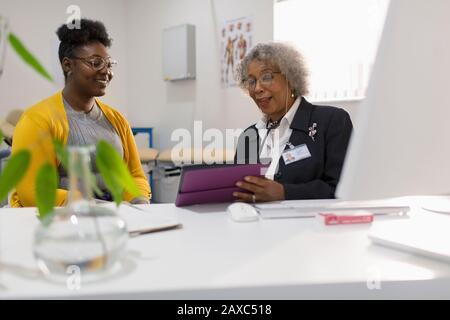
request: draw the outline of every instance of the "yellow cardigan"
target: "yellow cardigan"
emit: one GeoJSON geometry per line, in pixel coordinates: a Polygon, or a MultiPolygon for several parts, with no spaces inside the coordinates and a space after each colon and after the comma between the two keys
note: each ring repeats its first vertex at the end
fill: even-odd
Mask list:
{"type": "MultiPolygon", "coordinates": [[[[17,186],[11,197],[10,202],[12,207],[21,207],[36,206],[35,195],[35,181],[36,175],[39,169],[44,163],[49,162],[56,167],[58,162],[52,141],[56,138],[66,144],[69,132],[69,126],[63,103],[62,91],[40,102],[26,110],[23,114],[14,131],[12,153],[22,149],[29,149],[32,155],[30,166],[26,174],[22,180],[17,186]]],[[[126,119],[117,111],[96,99],[98,105],[117,132],[120,137],[123,148],[123,157],[143,196],[150,200],[151,192],[147,179],[141,165],[135,141],[129,125],[126,119]]],[[[62,189],[57,189],[56,206],[61,206],[65,204],[67,197],[67,191],[62,189]]],[[[125,201],[130,201],[133,197],[129,194],[125,192],[124,197],[125,201]]]]}

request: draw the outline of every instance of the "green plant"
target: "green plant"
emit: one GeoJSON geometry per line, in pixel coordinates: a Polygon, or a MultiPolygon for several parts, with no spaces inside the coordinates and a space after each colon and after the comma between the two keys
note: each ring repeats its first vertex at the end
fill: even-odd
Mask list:
{"type": "Polygon", "coordinates": [[[140,196],[140,192],[127,167],[117,151],[108,142],[100,140],[97,145],[96,164],[105,181],[106,186],[111,192],[117,207],[122,200],[122,195],[124,191],[128,192],[134,197],[140,196]]]}
{"type": "MultiPolygon", "coordinates": [[[[134,197],[141,196],[140,192],[125,163],[116,150],[106,141],[101,140],[97,143],[96,150],[96,163],[108,189],[111,193],[117,206],[119,206],[123,199],[122,196],[125,191],[129,193],[134,197]]],[[[50,222],[55,212],[54,208],[59,177],[56,168],[48,162],[40,167],[37,174],[35,183],[36,191],[36,201],[40,220],[46,224],[50,222]]],[[[24,176],[29,166],[31,158],[31,153],[27,150],[20,150],[12,155],[8,161],[0,177],[0,201],[3,201],[11,190],[19,183],[24,176]]],[[[54,145],[55,151],[58,158],[66,169],[68,168],[68,152],[66,147],[60,142],[55,140],[54,145]]],[[[101,192],[96,184],[95,177],[91,172],[91,185],[97,193],[101,192]]],[[[4,138],[0,130],[0,141],[4,138]]]]}
{"type": "MultiPolygon", "coordinates": [[[[53,82],[53,78],[51,76],[42,65],[26,47],[17,35],[16,35],[8,29],[8,24],[5,18],[0,15],[0,77],[3,71],[3,64],[5,56],[6,46],[6,42],[8,42],[21,59],[48,81],[53,82]]],[[[19,183],[24,176],[30,163],[31,157],[31,153],[27,150],[22,150],[11,156],[1,174],[0,179],[0,203],[7,197],[9,192],[19,183]]],[[[0,142],[3,141],[3,135],[0,131],[0,142]]]]}
{"type": "MultiPolygon", "coordinates": [[[[31,156],[30,152],[27,150],[22,150],[12,155],[1,173],[0,178],[0,203],[7,197],[9,192],[19,183],[25,174],[30,162],[31,156]]],[[[3,139],[3,135],[0,130],[0,141],[4,140],[3,139]]]]}
{"type": "MultiPolygon", "coordinates": [[[[126,191],[134,197],[138,197],[140,193],[127,167],[117,151],[111,145],[105,141],[100,141],[97,145],[96,160],[96,164],[105,182],[106,186],[110,191],[117,206],[119,206],[122,201],[123,192],[126,191]]],[[[59,178],[56,168],[48,162],[43,165],[38,171],[35,182],[36,192],[36,201],[39,213],[39,218],[46,223],[50,221],[54,212],[54,208],[56,197],[56,192],[59,178]]],[[[18,36],[8,30],[7,20],[0,15],[0,76],[2,71],[5,45],[6,40],[22,60],[39,74],[50,82],[55,81],[42,65],[25,46],[18,36]]],[[[0,202],[4,200],[12,189],[15,188],[24,176],[29,166],[31,159],[31,153],[27,150],[21,150],[12,155],[4,169],[0,177],[0,202]]],[[[54,146],[56,154],[66,171],[68,167],[68,153],[66,147],[60,141],[54,141],[54,146]]],[[[97,185],[95,177],[91,172],[91,185],[94,191],[99,195],[103,194],[97,185]]],[[[0,131],[0,142],[4,139],[0,131]]]]}
{"type": "Polygon", "coordinates": [[[42,65],[38,60],[27,48],[17,35],[12,32],[8,30],[8,25],[6,19],[0,15],[0,73],[1,75],[3,58],[2,56],[4,53],[5,48],[1,48],[3,47],[7,41],[13,49],[23,61],[27,64],[39,74],[50,82],[54,82],[53,78],[50,74],[42,65]]]}
{"type": "MultiPolygon", "coordinates": [[[[33,69],[48,81],[53,82],[53,78],[42,65],[26,47],[16,34],[8,30],[8,24],[5,18],[0,15],[0,77],[3,71],[3,65],[6,48],[6,42],[8,42],[20,58],[33,69]]],[[[27,150],[22,150],[11,156],[1,174],[0,179],[0,202],[6,198],[11,190],[15,188],[20,181],[24,177],[30,163],[31,157],[31,153],[27,150]]],[[[0,131],[0,142],[3,141],[3,133],[0,131]]]]}
{"type": "MultiPolygon", "coordinates": [[[[125,163],[116,149],[104,140],[100,140],[96,146],[96,164],[108,190],[110,191],[117,206],[119,206],[123,199],[122,196],[125,191],[129,193],[134,197],[141,196],[140,192],[125,163]]],[[[49,163],[45,163],[39,170],[36,179],[36,199],[40,220],[48,223],[54,213],[54,208],[56,196],[57,182],[59,179],[56,168],[49,163]]],[[[68,152],[66,147],[59,141],[55,140],[54,145],[55,151],[58,158],[66,169],[68,169],[68,152]]],[[[91,173],[91,179],[90,183],[94,191],[99,194],[101,193],[96,183],[95,176],[91,173]]]]}
{"type": "MultiPolygon", "coordinates": [[[[51,76],[42,65],[26,47],[16,34],[10,31],[9,31],[6,19],[0,15],[0,76],[3,70],[3,65],[6,47],[6,43],[7,41],[22,60],[47,80],[53,83],[53,79],[51,76]]],[[[30,162],[31,156],[30,152],[27,150],[22,150],[11,156],[0,177],[0,202],[6,198],[8,194],[21,180],[25,174],[30,162]]],[[[3,135],[0,131],[0,142],[3,141],[3,135]]]]}

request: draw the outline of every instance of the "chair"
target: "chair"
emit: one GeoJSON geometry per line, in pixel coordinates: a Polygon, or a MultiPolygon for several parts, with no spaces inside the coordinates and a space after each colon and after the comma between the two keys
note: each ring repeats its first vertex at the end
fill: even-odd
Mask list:
{"type": "Polygon", "coordinates": [[[233,149],[215,149],[211,150],[207,149],[200,149],[192,148],[177,150],[173,155],[171,147],[160,152],[157,157],[155,171],[155,193],[154,202],[159,203],[171,203],[175,202],[180,179],[181,169],[184,165],[195,164],[210,164],[214,163],[218,164],[229,163],[233,163],[235,150],[233,149]]]}
{"type": "Polygon", "coordinates": [[[151,186],[152,192],[152,198],[153,196],[154,191],[153,180],[153,172],[156,166],[156,162],[159,152],[157,149],[151,148],[139,148],[138,151],[140,159],[140,161],[143,166],[144,170],[149,176],[150,188],[151,186]]]}
{"type": "Polygon", "coordinates": [[[13,135],[15,127],[19,120],[23,112],[24,111],[20,109],[16,109],[11,111],[7,114],[5,118],[0,119],[0,130],[3,134],[4,136],[4,140],[10,147],[12,144],[13,135]]]}

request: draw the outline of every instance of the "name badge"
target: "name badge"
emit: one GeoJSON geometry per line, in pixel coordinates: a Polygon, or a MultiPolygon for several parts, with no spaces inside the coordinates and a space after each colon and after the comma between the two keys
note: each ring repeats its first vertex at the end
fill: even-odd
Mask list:
{"type": "Polygon", "coordinates": [[[299,161],[303,159],[311,157],[310,151],[309,150],[306,144],[303,144],[289,149],[283,152],[282,156],[285,163],[287,165],[294,162],[299,161]]]}

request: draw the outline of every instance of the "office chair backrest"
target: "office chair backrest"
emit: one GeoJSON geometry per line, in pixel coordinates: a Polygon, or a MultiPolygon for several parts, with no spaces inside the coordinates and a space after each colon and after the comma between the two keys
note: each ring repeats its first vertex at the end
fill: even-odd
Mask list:
{"type": "Polygon", "coordinates": [[[2,132],[4,136],[4,140],[7,144],[11,146],[12,145],[12,141],[14,130],[14,129],[20,118],[23,112],[23,110],[17,109],[10,111],[5,118],[1,119],[0,120],[0,129],[2,132]]]}

